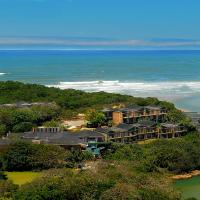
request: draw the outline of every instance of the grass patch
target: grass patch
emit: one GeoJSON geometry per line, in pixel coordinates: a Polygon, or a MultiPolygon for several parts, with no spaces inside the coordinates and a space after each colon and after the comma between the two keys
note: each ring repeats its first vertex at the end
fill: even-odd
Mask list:
{"type": "Polygon", "coordinates": [[[5,172],[5,173],[7,176],[8,180],[12,181],[15,184],[20,186],[24,184],[32,182],[32,181],[41,176],[42,173],[40,172],[5,172]]]}

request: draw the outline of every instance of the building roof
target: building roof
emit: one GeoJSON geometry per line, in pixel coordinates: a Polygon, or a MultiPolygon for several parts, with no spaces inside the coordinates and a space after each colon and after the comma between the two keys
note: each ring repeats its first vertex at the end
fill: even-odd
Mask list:
{"type": "MultiPolygon", "coordinates": [[[[100,127],[96,129],[96,132],[103,133],[103,134],[107,134],[111,132],[122,132],[120,133],[125,132],[126,132],[130,129],[129,126],[131,125],[125,124],[120,124],[120,125],[104,128],[100,128],[100,127]]],[[[131,128],[133,126],[132,124],[131,128]]]]}
{"type": "Polygon", "coordinates": [[[141,121],[137,123],[139,127],[140,126],[141,128],[141,126],[150,127],[156,126],[156,122],[148,120],[144,120],[142,121],[141,121]]]}
{"type": "Polygon", "coordinates": [[[162,123],[161,126],[167,128],[175,128],[179,126],[178,124],[164,123],[162,123]]]}
{"type": "Polygon", "coordinates": [[[133,128],[134,126],[135,128],[135,124],[127,124],[123,123],[116,126],[119,128],[127,131],[133,128]]]}
{"type": "Polygon", "coordinates": [[[116,126],[114,126],[108,129],[110,130],[107,132],[120,132],[118,133],[122,132],[126,132],[126,129],[120,128],[116,126]]]}
{"type": "Polygon", "coordinates": [[[153,106],[149,105],[151,106],[147,106],[143,107],[146,109],[153,110],[160,110],[162,108],[159,106],[153,106]]]}
{"type": "Polygon", "coordinates": [[[78,132],[65,132],[61,133],[37,132],[31,132],[23,133],[25,134],[21,137],[24,139],[35,140],[41,140],[46,143],[58,144],[71,145],[76,145],[80,144],[85,143],[83,139],[84,138],[97,138],[104,137],[104,135],[98,132],[92,131],[82,131],[78,132]]]}
{"type": "Polygon", "coordinates": [[[151,121],[140,121],[142,122],[132,124],[128,124],[122,123],[116,126],[114,126],[107,128],[97,128],[96,131],[101,133],[105,133],[107,134],[111,132],[118,132],[120,133],[129,131],[134,128],[143,127],[151,127],[156,126],[156,123],[151,121]]]}

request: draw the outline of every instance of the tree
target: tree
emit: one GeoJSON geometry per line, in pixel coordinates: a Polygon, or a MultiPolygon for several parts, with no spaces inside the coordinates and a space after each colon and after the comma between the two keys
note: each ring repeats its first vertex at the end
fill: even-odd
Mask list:
{"type": "Polygon", "coordinates": [[[15,125],[19,124],[23,122],[33,122],[35,120],[35,116],[33,112],[29,109],[16,109],[12,111],[12,124],[15,125]]]}
{"type": "Polygon", "coordinates": [[[11,171],[21,171],[36,170],[41,169],[39,170],[53,168],[57,168],[65,166],[65,161],[66,153],[64,149],[60,147],[51,145],[35,144],[28,143],[26,142],[21,142],[21,141],[14,144],[13,144],[5,151],[2,157],[3,168],[6,170],[11,171]]]}
{"type": "Polygon", "coordinates": [[[6,170],[11,171],[22,171],[31,170],[32,167],[31,156],[33,153],[31,146],[29,143],[21,142],[17,142],[9,147],[3,156],[3,166],[6,170]]]}
{"type": "Polygon", "coordinates": [[[16,191],[17,191],[18,187],[18,186],[13,184],[11,181],[7,180],[0,180],[0,199],[11,199],[11,198],[16,191]]]}
{"type": "Polygon", "coordinates": [[[57,121],[53,119],[50,121],[48,121],[44,123],[43,124],[44,127],[60,127],[60,122],[57,121]]]}
{"type": "Polygon", "coordinates": [[[171,110],[171,111],[167,113],[167,117],[168,121],[172,122],[173,123],[179,123],[184,120],[186,119],[186,117],[182,111],[180,110],[175,109],[171,110]]]}
{"type": "Polygon", "coordinates": [[[19,200],[23,199],[30,200],[40,199],[45,200],[78,200],[82,199],[83,200],[89,200],[100,199],[101,193],[112,187],[114,183],[107,179],[103,179],[96,177],[92,174],[85,172],[84,171],[80,173],[79,172],[73,173],[71,171],[64,169],[59,170],[54,170],[47,174],[43,177],[33,182],[33,183],[22,186],[14,195],[14,200],[19,200]]]}
{"type": "Polygon", "coordinates": [[[0,137],[5,135],[6,133],[6,125],[4,124],[0,124],[0,137]]]}
{"type": "Polygon", "coordinates": [[[12,128],[12,132],[17,133],[21,133],[31,131],[31,129],[35,126],[30,122],[22,122],[18,124],[17,124],[12,128]]]}
{"type": "Polygon", "coordinates": [[[93,109],[89,110],[86,114],[86,120],[90,122],[92,125],[92,126],[97,127],[101,125],[105,122],[105,115],[101,112],[99,112],[93,109]]]}
{"type": "Polygon", "coordinates": [[[0,180],[7,180],[7,177],[5,173],[1,171],[0,172],[0,180]]]}
{"type": "Polygon", "coordinates": [[[32,169],[38,169],[40,170],[54,168],[59,168],[64,167],[66,163],[65,159],[66,157],[66,150],[58,146],[50,145],[45,145],[41,144],[39,145],[32,145],[33,150],[34,148],[34,153],[32,156],[32,169]]]}
{"type": "Polygon", "coordinates": [[[91,153],[87,151],[73,150],[75,151],[68,151],[66,158],[67,165],[68,167],[72,167],[72,168],[76,166],[76,165],[81,163],[82,162],[87,160],[91,160],[93,157],[92,153],[91,153]]]}

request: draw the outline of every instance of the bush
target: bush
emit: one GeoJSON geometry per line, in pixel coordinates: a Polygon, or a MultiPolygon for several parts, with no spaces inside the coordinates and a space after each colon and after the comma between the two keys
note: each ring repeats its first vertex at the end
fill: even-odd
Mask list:
{"type": "Polygon", "coordinates": [[[150,189],[143,189],[138,192],[139,194],[139,198],[137,199],[148,200],[180,200],[180,196],[179,195],[175,196],[171,194],[167,193],[166,193],[162,190],[156,189],[152,189],[148,188],[150,189]]]}
{"type": "Polygon", "coordinates": [[[193,133],[182,138],[170,139],[168,140],[164,139],[158,140],[148,144],[144,145],[132,144],[133,145],[121,144],[117,144],[113,143],[110,148],[112,149],[105,154],[105,159],[109,160],[122,161],[133,161],[136,163],[140,163],[139,170],[145,172],[151,172],[158,171],[161,169],[165,169],[177,173],[190,172],[188,171],[199,169],[200,167],[200,139],[198,134],[193,133]]]}
{"type": "Polygon", "coordinates": [[[18,188],[18,186],[14,185],[11,181],[5,180],[0,180],[0,198],[3,199],[9,198],[10,199],[17,190],[18,188]]]}
{"type": "Polygon", "coordinates": [[[91,160],[94,157],[93,154],[87,151],[73,150],[75,151],[68,151],[66,158],[67,166],[68,167],[72,168],[76,166],[82,162],[87,160],[91,160]]]}
{"type": "Polygon", "coordinates": [[[37,144],[32,144],[24,142],[18,142],[16,143],[11,145],[6,151],[3,155],[3,159],[2,160],[4,169],[10,171],[25,171],[43,169],[62,167],[65,165],[65,150],[61,148],[56,146],[37,144]]]}
{"type": "Polygon", "coordinates": [[[32,149],[30,144],[22,142],[18,142],[20,143],[16,143],[10,146],[4,154],[3,157],[3,165],[4,169],[11,171],[22,171],[31,170],[32,166],[31,157],[32,154],[33,156],[33,149],[32,149]]]}
{"type": "Polygon", "coordinates": [[[82,173],[73,173],[66,170],[54,170],[44,176],[44,177],[37,180],[31,184],[24,185],[20,189],[14,196],[13,200],[22,200],[20,199],[33,200],[37,199],[50,200],[52,199],[57,200],[77,200],[84,199],[90,200],[99,199],[102,192],[108,189],[114,185],[107,180],[99,179],[88,174],[82,173]]]}
{"type": "Polygon", "coordinates": [[[160,179],[158,175],[154,177],[151,173],[145,176],[138,174],[138,172],[134,172],[133,168],[129,168],[130,166],[123,163],[117,162],[112,169],[105,163],[101,163],[99,167],[94,170],[78,171],[75,172],[71,170],[62,169],[56,170],[50,170],[46,172],[43,177],[36,180],[30,184],[25,185],[21,187],[14,195],[13,200],[19,200],[23,199],[30,200],[40,199],[44,200],[48,200],[52,199],[57,200],[97,200],[95,199],[104,200],[119,200],[117,199],[126,200],[180,200],[180,195],[172,190],[164,179],[160,179]],[[121,174],[121,178],[115,175],[117,174],[121,174]]]}
{"type": "Polygon", "coordinates": [[[31,131],[34,125],[30,122],[22,122],[16,125],[12,128],[12,132],[17,133],[21,133],[31,131]]]}
{"type": "Polygon", "coordinates": [[[86,114],[86,120],[89,121],[92,127],[98,127],[104,124],[105,123],[105,119],[106,119],[104,114],[101,112],[99,112],[93,109],[89,110],[86,114]]]}
{"type": "Polygon", "coordinates": [[[5,172],[0,171],[0,180],[7,180],[7,178],[6,174],[3,173],[5,172]]]}
{"type": "Polygon", "coordinates": [[[154,170],[156,168],[154,167],[160,168],[164,168],[170,171],[177,172],[175,173],[180,173],[187,172],[192,170],[199,169],[200,165],[200,139],[196,137],[191,137],[189,140],[189,136],[185,138],[178,138],[174,140],[161,140],[153,143],[146,146],[146,153],[147,151],[145,163],[148,166],[152,166],[154,170]]]}
{"type": "Polygon", "coordinates": [[[60,127],[60,122],[53,120],[49,121],[48,121],[44,123],[43,124],[44,127],[60,127]]]}
{"type": "Polygon", "coordinates": [[[106,159],[113,160],[121,161],[124,160],[134,161],[142,159],[144,157],[144,153],[143,150],[140,145],[136,144],[132,144],[130,145],[126,144],[122,144],[112,143],[111,147],[111,151],[106,153],[105,157],[106,159]]]}
{"type": "Polygon", "coordinates": [[[4,124],[0,124],[0,137],[5,135],[6,133],[6,125],[4,124]]]}

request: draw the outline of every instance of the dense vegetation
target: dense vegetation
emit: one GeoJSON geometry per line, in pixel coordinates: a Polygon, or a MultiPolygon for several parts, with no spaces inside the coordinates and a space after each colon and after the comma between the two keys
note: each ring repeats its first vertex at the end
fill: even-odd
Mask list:
{"type": "MultiPolygon", "coordinates": [[[[89,152],[76,151],[68,151],[55,146],[40,144],[34,144],[16,141],[0,152],[0,199],[24,200],[33,200],[37,199],[42,200],[68,200],[76,200],[80,199],[87,200],[113,200],[117,199],[126,200],[181,200],[181,195],[172,189],[169,177],[174,173],[182,173],[197,169],[200,169],[200,140],[199,135],[191,133],[182,138],[159,140],[144,145],[134,144],[129,145],[125,144],[108,144],[106,151],[101,160],[94,161],[92,156],[89,152]],[[42,171],[43,175],[31,183],[26,184],[20,187],[13,184],[10,180],[6,180],[5,171],[42,171]],[[84,170],[77,170],[71,169],[89,161],[93,163],[90,169],[84,170]]],[[[143,106],[148,105],[158,105],[168,109],[167,121],[186,125],[191,131],[193,128],[189,121],[182,112],[176,109],[173,104],[153,98],[136,98],[128,95],[112,94],[103,92],[93,93],[87,93],[82,91],[70,90],[63,90],[32,84],[26,84],[8,81],[9,82],[0,82],[0,104],[14,103],[22,101],[29,102],[50,102],[52,105],[37,105],[27,108],[18,108],[0,107],[0,134],[4,134],[10,131],[15,132],[22,132],[31,130],[32,127],[41,125],[50,126],[55,126],[59,125],[59,120],[64,117],[72,117],[78,113],[82,112],[86,112],[86,118],[92,123],[98,125],[104,123],[104,115],[98,111],[104,107],[116,105],[127,105],[134,104],[143,106]]]]}
{"type": "MultiPolygon", "coordinates": [[[[103,105],[117,104],[124,103],[130,103],[140,105],[158,104],[162,104],[165,102],[161,102],[155,98],[137,98],[130,96],[126,95],[114,94],[104,92],[90,93],[70,89],[66,90],[62,90],[55,88],[49,88],[41,85],[31,84],[25,84],[18,82],[6,81],[8,82],[0,82],[0,104],[14,103],[22,101],[29,102],[56,102],[60,106],[68,110],[80,110],[85,108],[100,107],[103,105]]],[[[173,107],[173,104],[168,103],[166,106],[173,107]]]]}
{"type": "Polygon", "coordinates": [[[16,141],[18,142],[13,143],[0,154],[0,166],[1,166],[0,170],[13,171],[28,171],[43,170],[53,168],[71,167],[75,167],[82,162],[86,160],[92,160],[93,156],[90,152],[86,151],[81,151],[77,150],[73,151],[68,151],[60,147],[51,145],[37,144],[27,143],[29,142],[16,141]]]}
{"type": "Polygon", "coordinates": [[[148,144],[143,145],[135,144],[130,145],[118,144],[113,144],[111,148],[112,150],[107,153],[105,158],[108,160],[113,160],[120,161],[122,160],[126,161],[130,161],[134,160],[140,162],[140,170],[147,172],[159,172],[162,168],[162,170],[169,171],[175,173],[183,173],[188,172],[194,170],[200,170],[200,141],[199,134],[192,133],[182,138],[157,140],[148,144]]]}
{"type": "Polygon", "coordinates": [[[105,200],[116,200],[123,199],[138,200],[142,199],[151,200],[172,200],[179,199],[179,194],[175,193],[171,188],[167,187],[167,182],[161,178],[155,175],[149,176],[134,173],[134,168],[128,163],[113,163],[112,165],[108,163],[101,163],[101,166],[97,167],[95,171],[93,170],[89,171],[75,172],[64,169],[60,170],[55,170],[47,172],[49,174],[44,174],[44,177],[37,180],[30,184],[24,185],[14,194],[13,198],[18,200],[25,199],[29,200],[38,199],[51,200],[49,199],[70,200],[94,200],[98,199],[105,200]]]}
{"type": "Polygon", "coordinates": [[[91,169],[75,171],[68,168],[75,166],[74,163],[81,163],[87,160],[91,160],[91,156],[87,154],[78,151],[68,152],[56,147],[18,142],[12,145],[2,153],[2,157],[3,167],[5,168],[7,163],[7,170],[33,170],[55,168],[44,172],[42,176],[31,183],[23,185],[19,188],[15,186],[7,180],[0,180],[0,190],[4,190],[2,196],[12,197],[12,199],[46,199],[44,200],[57,199],[61,200],[67,199],[71,200],[85,199],[89,199],[93,200],[97,199],[106,200],[124,199],[137,200],[180,200],[181,196],[179,192],[173,190],[171,186],[171,182],[169,178],[172,174],[183,173],[200,168],[200,140],[199,135],[195,133],[191,134],[182,138],[157,140],[150,143],[141,145],[137,144],[128,145],[124,144],[111,144],[108,148],[106,153],[102,160],[93,162],[93,166],[91,169]],[[45,151],[48,153],[41,154],[45,151]]]}
{"type": "Polygon", "coordinates": [[[31,130],[32,127],[42,125],[50,126],[59,124],[58,121],[63,118],[71,118],[81,112],[85,112],[88,120],[96,126],[104,122],[104,116],[96,111],[108,106],[109,107],[113,105],[128,105],[132,104],[144,106],[147,105],[157,105],[169,109],[168,118],[169,121],[186,125],[191,128],[192,128],[190,123],[182,112],[176,109],[172,103],[161,101],[155,98],[138,98],[126,95],[114,94],[102,92],[94,93],[87,93],[82,91],[72,90],[62,90],[54,88],[49,88],[44,86],[33,84],[25,84],[18,82],[6,81],[8,82],[0,82],[0,104],[16,103],[23,101],[31,103],[32,102],[37,102],[52,103],[47,105],[33,106],[29,108],[18,108],[0,107],[0,135],[4,135],[9,132],[23,132],[31,130]]]}
{"type": "Polygon", "coordinates": [[[6,134],[4,133],[12,132],[16,133],[30,131],[33,127],[41,125],[44,123],[53,119],[56,119],[59,115],[60,110],[58,106],[54,104],[46,106],[45,105],[39,106],[34,106],[30,108],[0,108],[0,136],[6,134]]]}
{"type": "Polygon", "coordinates": [[[12,171],[21,171],[36,170],[40,170],[52,168],[64,167],[65,165],[66,151],[60,147],[47,145],[39,144],[38,145],[19,141],[11,145],[6,149],[1,157],[1,165],[3,170],[12,171]]]}

